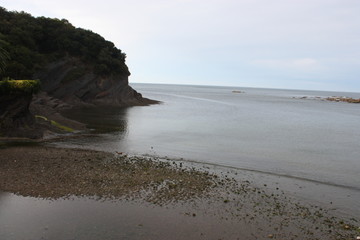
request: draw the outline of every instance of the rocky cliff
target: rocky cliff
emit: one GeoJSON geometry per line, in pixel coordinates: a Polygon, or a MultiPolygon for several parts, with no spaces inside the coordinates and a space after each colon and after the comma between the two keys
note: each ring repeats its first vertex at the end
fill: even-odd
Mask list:
{"type": "Polygon", "coordinates": [[[61,114],[62,110],[77,107],[88,107],[109,106],[124,107],[129,106],[154,104],[159,102],[143,97],[128,85],[128,75],[115,74],[104,76],[98,75],[94,73],[94,69],[77,58],[72,58],[68,57],[54,62],[35,74],[35,77],[41,81],[22,80],[0,81],[0,138],[28,138],[35,139],[42,138],[47,131],[50,134],[72,132],[76,130],[85,130],[85,125],[67,118],[61,114]],[[27,88],[23,85],[30,82],[37,82],[39,89],[41,84],[41,91],[36,91],[28,90],[34,86],[27,88]],[[13,86],[10,88],[5,85],[13,86]]]}
{"type": "Polygon", "coordinates": [[[35,120],[34,116],[30,113],[29,108],[32,96],[31,94],[24,94],[22,95],[5,95],[0,96],[0,135],[10,137],[22,137],[37,138],[41,136],[36,129],[35,124],[35,120]]]}
{"type": "Polygon", "coordinates": [[[38,87],[38,81],[0,81],[0,137],[34,138],[38,138],[42,136],[42,131],[39,131],[38,127],[39,127],[36,123],[34,115],[30,113],[29,107],[32,100],[33,93],[35,92],[38,87]]]}
{"type": "Polygon", "coordinates": [[[48,95],[61,100],[72,106],[77,106],[90,105],[94,106],[99,105],[124,106],[145,105],[157,103],[156,101],[141,97],[143,96],[128,85],[128,75],[124,74],[116,73],[104,76],[103,75],[95,74],[94,68],[90,65],[88,65],[79,59],[74,57],[67,57],[52,63],[42,70],[34,75],[34,78],[40,79],[43,91],[47,92],[48,95]]]}
{"type": "MultiPolygon", "coordinates": [[[[154,104],[159,102],[145,98],[129,86],[128,81],[130,74],[125,62],[126,54],[119,49],[111,42],[91,31],[75,27],[65,19],[54,19],[43,17],[34,17],[24,12],[12,12],[0,7],[0,49],[6,53],[7,59],[1,57],[0,80],[4,78],[15,79],[38,79],[41,83],[41,92],[34,97],[28,92],[10,92],[4,88],[0,100],[0,133],[4,137],[25,137],[38,138],[47,129],[56,131],[61,130],[83,129],[84,125],[72,121],[61,116],[61,109],[86,106],[115,106],[119,107],[154,104]]],[[[28,83],[32,81],[14,81],[14,86],[19,83],[28,83]]]]}
{"type": "Polygon", "coordinates": [[[126,54],[119,49],[111,42],[91,31],[75,27],[68,21],[64,19],[54,19],[43,17],[35,17],[23,12],[12,12],[0,7],[0,47],[7,53],[8,57],[4,71],[0,71],[0,81],[4,76],[13,79],[37,79],[41,81],[42,88],[47,94],[71,105],[109,105],[122,106],[151,104],[156,102],[144,98],[128,85],[129,70],[126,64],[126,54]]]}

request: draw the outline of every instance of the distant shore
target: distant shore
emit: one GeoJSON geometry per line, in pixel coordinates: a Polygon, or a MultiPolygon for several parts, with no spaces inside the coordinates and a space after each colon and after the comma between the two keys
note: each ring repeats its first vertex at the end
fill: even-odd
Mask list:
{"type": "MultiPolygon", "coordinates": [[[[355,221],[338,219],[331,215],[327,210],[317,206],[309,206],[291,198],[278,188],[275,192],[270,192],[255,185],[246,180],[240,180],[228,173],[211,173],[204,169],[184,168],[183,163],[176,161],[163,161],[156,159],[140,157],[130,157],[123,153],[110,153],[88,150],[56,148],[36,146],[34,147],[12,147],[0,149],[0,191],[10,192],[24,196],[28,196],[52,199],[64,198],[75,196],[124,201],[124,199],[139,199],[157,206],[167,206],[168,211],[177,211],[168,206],[185,205],[189,209],[194,208],[194,203],[203,205],[203,209],[220,209],[212,214],[221,219],[228,219],[227,224],[239,224],[240,229],[248,229],[247,232],[239,232],[239,236],[255,236],[259,239],[271,238],[276,239],[354,239],[359,233],[355,221]]],[[[201,214],[206,216],[208,210],[202,210],[201,214]]],[[[222,239],[231,239],[225,233],[222,239]]]]}
{"type": "Polygon", "coordinates": [[[338,102],[356,103],[360,103],[360,98],[358,99],[349,97],[341,96],[322,97],[317,96],[315,97],[314,97],[305,96],[301,97],[294,97],[292,98],[303,99],[315,99],[327,101],[338,102]]]}

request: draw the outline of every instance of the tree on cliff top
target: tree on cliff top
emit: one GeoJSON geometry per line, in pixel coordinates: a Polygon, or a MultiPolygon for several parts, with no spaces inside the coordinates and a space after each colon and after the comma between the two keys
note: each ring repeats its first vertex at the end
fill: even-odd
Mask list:
{"type": "Polygon", "coordinates": [[[9,55],[8,54],[4,49],[0,47],[0,80],[3,78],[3,74],[5,70],[7,60],[9,59],[9,55]]]}
{"type": "Polygon", "coordinates": [[[107,41],[99,35],[91,31],[73,27],[67,20],[54,19],[43,17],[36,18],[25,12],[12,12],[8,11],[4,8],[0,7],[0,45],[8,54],[10,59],[7,63],[6,69],[0,65],[2,71],[5,76],[16,79],[31,79],[36,72],[41,71],[47,64],[68,56],[79,58],[93,68],[96,74],[105,76],[113,74],[130,75],[129,71],[125,63],[126,54],[116,48],[112,42],[107,41]]]}

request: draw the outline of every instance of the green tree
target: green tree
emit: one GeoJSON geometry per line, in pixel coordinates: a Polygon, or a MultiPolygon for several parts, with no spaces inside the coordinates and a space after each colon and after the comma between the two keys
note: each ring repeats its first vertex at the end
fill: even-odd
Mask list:
{"type": "Polygon", "coordinates": [[[0,80],[4,77],[3,74],[5,70],[6,64],[9,58],[9,55],[6,50],[4,50],[1,46],[0,49],[0,80]]]}
{"type": "Polygon", "coordinates": [[[0,74],[17,79],[30,79],[50,63],[54,62],[67,57],[76,57],[87,65],[95,74],[106,75],[118,74],[125,75],[131,75],[125,63],[126,55],[111,42],[106,40],[101,36],[91,31],[75,27],[65,19],[54,19],[43,17],[34,17],[24,12],[12,12],[0,7],[0,47],[2,47],[0,58],[0,74]]]}

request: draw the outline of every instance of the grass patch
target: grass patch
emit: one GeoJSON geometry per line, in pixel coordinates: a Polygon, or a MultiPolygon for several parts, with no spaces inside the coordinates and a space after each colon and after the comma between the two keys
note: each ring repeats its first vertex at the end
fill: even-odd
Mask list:
{"type": "Polygon", "coordinates": [[[36,118],[39,118],[45,121],[49,121],[48,120],[46,117],[38,115],[35,115],[36,118]]]}
{"type": "Polygon", "coordinates": [[[60,124],[57,122],[52,120],[50,121],[52,125],[57,127],[58,128],[68,132],[74,132],[74,129],[71,128],[60,124]]]}
{"type": "Polygon", "coordinates": [[[0,93],[3,94],[25,93],[30,93],[28,94],[37,93],[40,89],[40,81],[38,80],[3,80],[1,81],[0,82],[0,93]]]}
{"type": "Polygon", "coordinates": [[[35,118],[41,119],[47,122],[50,122],[50,124],[58,128],[67,132],[74,132],[75,130],[69,127],[62,125],[59,123],[53,120],[49,120],[49,119],[43,116],[37,115],[35,115],[35,118]]]}

